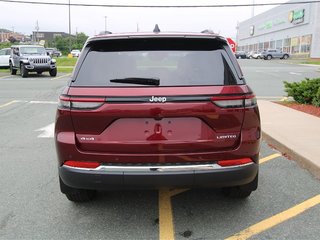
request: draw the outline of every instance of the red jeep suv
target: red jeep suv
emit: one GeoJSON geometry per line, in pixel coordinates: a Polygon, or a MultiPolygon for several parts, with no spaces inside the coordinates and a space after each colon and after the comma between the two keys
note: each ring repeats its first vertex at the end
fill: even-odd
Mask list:
{"type": "Polygon", "coordinates": [[[96,190],[128,189],[170,187],[220,187],[227,196],[245,198],[258,187],[258,161],[261,133],[259,112],[255,96],[246,83],[240,68],[225,38],[215,34],[205,33],[129,33],[127,34],[111,34],[89,38],[84,47],[68,85],[59,98],[55,129],[55,139],[58,158],[60,186],[62,192],[72,201],[87,201],[93,198],[96,190]]]}

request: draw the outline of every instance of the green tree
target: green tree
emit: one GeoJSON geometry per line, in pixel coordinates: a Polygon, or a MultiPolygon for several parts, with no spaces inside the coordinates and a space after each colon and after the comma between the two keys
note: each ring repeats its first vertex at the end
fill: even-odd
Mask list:
{"type": "Polygon", "coordinates": [[[1,42],[0,45],[0,49],[6,48],[10,48],[12,44],[11,42],[1,42]]]}
{"type": "Polygon", "coordinates": [[[79,49],[81,50],[88,37],[88,36],[81,32],[82,33],[79,33],[75,36],[62,37],[60,36],[56,37],[53,42],[52,42],[49,44],[53,46],[51,47],[55,47],[59,49],[64,54],[68,54],[69,52],[70,40],[71,42],[71,49],[79,49]]]}
{"type": "Polygon", "coordinates": [[[55,47],[60,50],[63,54],[67,54],[69,50],[69,42],[69,38],[65,37],[57,36],[59,37],[55,37],[54,42],[55,47]]]}
{"type": "Polygon", "coordinates": [[[82,33],[78,33],[75,37],[75,41],[73,45],[72,46],[73,48],[78,49],[82,49],[83,46],[88,38],[87,34],[86,36],[85,33],[81,32],[82,33]]]}

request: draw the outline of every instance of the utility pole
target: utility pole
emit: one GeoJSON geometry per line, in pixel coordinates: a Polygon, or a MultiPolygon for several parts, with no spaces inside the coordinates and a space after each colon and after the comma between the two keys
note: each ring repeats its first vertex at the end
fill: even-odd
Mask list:
{"type": "Polygon", "coordinates": [[[107,16],[104,16],[105,20],[105,29],[104,34],[107,34],[107,16]]]}
{"type": "Polygon", "coordinates": [[[71,11],[70,6],[71,8],[70,1],[71,0],[69,0],[68,4],[69,16],[69,54],[71,51],[71,11]]]}

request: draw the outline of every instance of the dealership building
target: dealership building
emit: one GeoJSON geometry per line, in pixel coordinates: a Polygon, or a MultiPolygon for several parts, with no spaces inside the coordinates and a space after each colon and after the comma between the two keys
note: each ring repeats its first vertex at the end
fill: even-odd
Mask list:
{"type": "MultiPolygon", "coordinates": [[[[282,51],[290,53],[294,57],[303,57],[320,58],[320,2],[315,3],[306,3],[282,5],[269,10],[240,23],[237,28],[237,50],[252,51],[261,51],[265,49],[281,49],[282,51]]],[[[290,3],[295,1],[289,1],[290,3]]]]}

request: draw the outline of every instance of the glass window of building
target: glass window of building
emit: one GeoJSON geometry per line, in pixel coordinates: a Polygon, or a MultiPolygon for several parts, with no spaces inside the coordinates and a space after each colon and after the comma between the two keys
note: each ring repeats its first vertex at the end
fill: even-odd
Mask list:
{"type": "Polygon", "coordinates": [[[273,49],[275,48],[275,41],[270,41],[270,48],[273,49]]]}
{"type": "Polygon", "coordinates": [[[283,47],[282,51],[284,52],[291,53],[290,50],[291,43],[291,39],[289,38],[285,39],[284,39],[283,43],[283,47]]]}
{"type": "Polygon", "coordinates": [[[302,36],[301,39],[301,53],[309,53],[310,51],[312,36],[310,35],[304,35],[306,36],[302,36]]]}
{"type": "Polygon", "coordinates": [[[300,43],[300,37],[293,37],[295,38],[291,38],[291,52],[292,54],[296,54],[299,53],[300,43]]]}
{"type": "Polygon", "coordinates": [[[282,40],[277,40],[276,43],[276,47],[274,48],[282,50],[282,40]]]}

